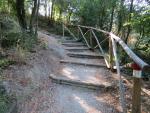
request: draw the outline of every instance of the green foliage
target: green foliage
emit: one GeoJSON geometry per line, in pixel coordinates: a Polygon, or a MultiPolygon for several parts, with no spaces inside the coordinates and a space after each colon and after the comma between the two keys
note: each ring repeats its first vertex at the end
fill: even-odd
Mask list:
{"type": "Polygon", "coordinates": [[[21,46],[23,49],[28,50],[29,50],[29,51],[33,49],[34,46],[37,42],[37,37],[35,35],[25,32],[21,34],[21,38],[17,41],[17,44],[21,46]]]}
{"type": "Polygon", "coordinates": [[[150,38],[146,36],[144,37],[139,38],[135,48],[135,50],[140,57],[143,58],[146,62],[150,64],[150,58],[149,60],[150,56],[150,38]]]}
{"type": "Polygon", "coordinates": [[[21,32],[19,24],[15,21],[13,17],[7,14],[1,14],[0,17],[1,31],[2,32],[6,34],[9,33],[16,33],[21,32]]]}
{"type": "Polygon", "coordinates": [[[83,25],[86,25],[93,26],[97,24],[97,19],[99,18],[98,15],[98,6],[95,4],[98,4],[97,1],[93,1],[92,3],[90,0],[84,3],[84,4],[80,9],[78,13],[78,14],[82,20],[81,20],[83,25]]]}
{"type": "Polygon", "coordinates": [[[0,67],[1,69],[6,67],[14,63],[14,62],[9,60],[6,58],[1,58],[0,61],[0,67]]]}
{"type": "Polygon", "coordinates": [[[28,50],[32,49],[33,45],[35,44],[37,39],[36,36],[30,33],[26,32],[27,31],[22,32],[20,27],[18,23],[13,19],[8,16],[4,17],[1,17],[0,19],[1,29],[0,31],[1,35],[0,39],[0,43],[2,47],[6,48],[14,46],[17,46],[19,44],[23,49],[27,49],[28,50]]]}
{"type": "Polygon", "coordinates": [[[7,14],[5,17],[4,13],[0,18],[0,27],[1,25],[0,31],[1,35],[0,38],[1,46],[4,47],[9,47],[15,44],[19,37],[18,38],[18,34],[20,34],[20,32],[21,32],[19,28],[20,28],[16,21],[13,19],[11,19],[7,14]]]}

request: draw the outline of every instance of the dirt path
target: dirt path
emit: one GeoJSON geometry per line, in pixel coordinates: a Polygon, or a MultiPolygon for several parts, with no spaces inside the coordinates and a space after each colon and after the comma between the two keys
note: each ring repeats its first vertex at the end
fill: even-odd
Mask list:
{"type": "MultiPolygon", "coordinates": [[[[92,74],[99,74],[102,70],[95,70],[94,68],[90,70],[87,66],[85,70],[85,73],[82,74],[82,67],[83,66],[79,67],[68,64],[62,64],[58,61],[67,57],[66,52],[61,44],[61,41],[58,36],[57,39],[51,36],[46,35],[48,32],[39,32],[39,37],[41,41],[47,43],[47,49],[42,49],[38,45],[35,49],[36,52],[29,55],[29,56],[26,60],[27,65],[15,65],[11,66],[6,70],[5,70],[3,75],[6,79],[4,83],[7,88],[8,92],[10,92],[17,96],[18,104],[18,112],[21,113],[120,113],[119,97],[116,90],[111,90],[106,92],[105,90],[93,90],[89,89],[66,85],[53,83],[48,77],[52,74],[56,75],[56,74],[60,73],[65,76],[69,77],[68,72],[61,70],[65,68],[69,70],[79,70],[79,72],[73,71],[72,75],[78,75],[78,78],[82,77],[83,81],[86,77],[82,75],[86,73],[88,78],[92,74]]],[[[94,76],[98,78],[97,83],[101,82],[99,76],[94,76]]],[[[105,74],[107,75],[110,73],[108,72],[105,74]]],[[[103,78],[105,81],[106,79],[104,76],[103,78]]],[[[89,79],[86,80],[89,82],[89,79]]],[[[95,80],[95,78],[92,79],[95,80]]]]}

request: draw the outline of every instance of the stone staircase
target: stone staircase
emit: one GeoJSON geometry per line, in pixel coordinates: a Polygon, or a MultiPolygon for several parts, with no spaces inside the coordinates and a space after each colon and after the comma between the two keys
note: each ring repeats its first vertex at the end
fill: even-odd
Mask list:
{"type": "Polygon", "coordinates": [[[100,89],[102,88],[107,89],[114,88],[114,83],[115,81],[113,77],[111,72],[108,70],[104,60],[104,58],[102,54],[96,51],[90,50],[86,45],[81,42],[80,42],[73,40],[65,40],[61,43],[63,50],[64,48],[66,56],[65,58],[60,60],[61,66],[61,68],[59,69],[57,74],[50,75],[50,78],[55,82],[61,84],[65,84],[70,85],[87,88],[94,89],[100,89]]]}

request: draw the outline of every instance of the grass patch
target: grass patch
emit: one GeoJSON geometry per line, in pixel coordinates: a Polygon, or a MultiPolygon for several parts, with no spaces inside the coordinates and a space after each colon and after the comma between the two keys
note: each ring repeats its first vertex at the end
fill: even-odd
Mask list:
{"type": "Polygon", "coordinates": [[[11,65],[15,63],[15,61],[12,61],[6,58],[1,58],[0,61],[0,69],[3,69],[9,66],[10,65],[11,65]]]}

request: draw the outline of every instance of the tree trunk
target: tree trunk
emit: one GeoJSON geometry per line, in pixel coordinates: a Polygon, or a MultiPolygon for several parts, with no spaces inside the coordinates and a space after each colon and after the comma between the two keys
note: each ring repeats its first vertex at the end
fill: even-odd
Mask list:
{"type": "Polygon", "coordinates": [[[38,27],[38,17],[40,4],[40,0],[38,0],[38,4],[37,2],[38,5],[37,5],[36,18],[36,26],[35,31],[35,35],[37,35],[38,27]]]}
{"type": "Polygon", "coordinates": [[[99,21],[99,25],[101,29],[103,29],[103,25],[104,21],[103,22],[105,14],[105,9],[103,8],[100,16],[102,16],[98,18],[100,18],[99,21]]]}
{"type": "Polygon", "coordinates": [[[99,27],[102,29],[104,29],[105,22],[106,14],[106,5],[105,1],[101,4],[101,8],[100,15],[102,17],[98,17],[100,18],[99,23],[99,27]]]}
{"type": "Polygon", "coordinates": [[[68,23],[71,23],[71,18],[72,12],[73,11],[69,12],[68,17],[68,23]]]}
{"type": "Polygon", "coordinates": [[[113,22],[114,14],[114,8],[116,7],[112,6],[111,18],[110,22],[109,33],[112,29],[113,22]]]}
{"type": "Polygon", "coordinates": [[[59,9],[59,18],[60,22],[62,18],[62,11],[63,10],[59,9]]]}
{"type": "Polygon", "coordinates": [[[52,0],[51,13],[50,21],[51,20],[53,20],[54,8],[54,4],[55,0],[52,0]]]}
{"type": "Polygon", "coordinates": [[[45,7],[45,17],[47,20],[47,0],[45,0],[44,9],[45,7]]]}
{"type": "Polygon", "coordinates": [[[123,12],[124,8],[123,9],[124,1],[126,0],[121,0],[120,4],[120,8],[118,16],[118,32],[117,30],[118,34],[119,34],[122,29],[123,23],[123,14],[124,16],[123,12]]]}
{"type": "Polygon", "coordinates": [[[19,23],[22,28],[23,29],[27,29],[26,17],[25,14],[24,1],[25,0],[16,0],[16,7],[17,15],[19,22],[19,23]]]}
{"type": "Polygon", "coordinates": [[[14,11],[15,13],[16,9],[16,5],[15,1],[11,0],[8,0],[8,4],[12,6],[11,7],[10,10],[12,8],[13,11],[12,12],[14,11]]]}
{"type": "Polygon", "coordinates": [[[32,12],[30,20],[30,24],[29,28],[31,33],[33,33],[33,23],[35,19],[37,7],[37,2],[39,1],[35,0],[33,1],[34,3],[34,5],[32,9],[32,12]]]}
{"type": "MultiPolygon", "coordinates": [[[[131,22],[131,17],[132,19],[131,15],[133,11],[133,1],[135,0],[131,0],[131,2],[130,9],[128,22],[131,22]]],[[[128,25],[127,31],[127,35],[125,41],[126,44],[128,42],[128,38],[131,31],[131,25],[128,25]]]]}
{"type": "Polygon", "coordinates": [[[51,16],[51,8],[50,3],[48,7],[49,12],[48,17],[49,19],[51,16]]]}

